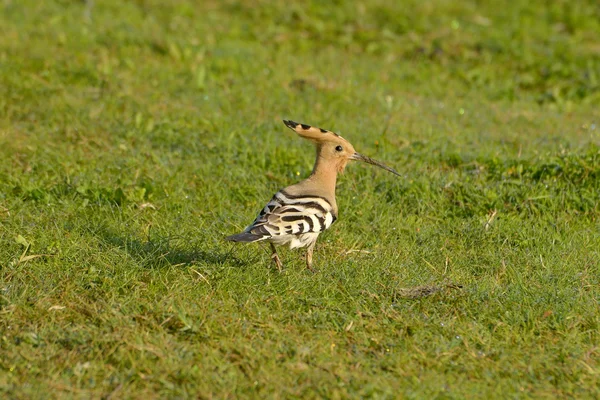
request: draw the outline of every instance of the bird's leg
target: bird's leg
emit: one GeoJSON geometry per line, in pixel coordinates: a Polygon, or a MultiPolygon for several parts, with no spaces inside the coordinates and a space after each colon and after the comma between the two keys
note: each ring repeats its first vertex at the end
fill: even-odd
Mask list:
{"type": "Polygon", "coordinates": [[[283,266],[280,260],[276,251],[276,249],[273,243],[270,243],[271,248],[272,252],[271,258],[276,265],[279,272],[283,272],[282,271],[283,266]]]}
{"type": "Polygon", "coordinates": [[[313,252],[316,242],[316,240],[315,240],[308,246],[306,254],[306,263],[307,267],[311,272],[315,273],[317,271],[316,270],[312,268],[312,262],[313,252]]]}

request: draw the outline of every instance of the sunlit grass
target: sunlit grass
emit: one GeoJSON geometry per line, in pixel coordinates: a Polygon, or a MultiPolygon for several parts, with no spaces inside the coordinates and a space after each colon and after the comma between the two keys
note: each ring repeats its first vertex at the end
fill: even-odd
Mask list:
{"type": "Polygon", "coordinates": [[[600,10],[595,2],[517,2],[487,5],[439,0],[431,3],[345,2],[329,8],[320,3],[270,2],[165,2],[3,1],[0,17],[0,393],[10,398],[95,397],[416,398],[599,397],[600,199],[600,57],[597,44],[600,10]],[[285,271],[280,275],[271,268],[268,250],[260,245],[235,246],[222,239],[248,225],[275,191],[310,174],[315,150],[283,126],[283,117],[337,131],[363,152],[401,171],[401,178],[366,165],[350,164],[338,185],[339,221],[318,240],[314,261],[319,274],[307,273],[299,251],[281,250],[285,271]]]}

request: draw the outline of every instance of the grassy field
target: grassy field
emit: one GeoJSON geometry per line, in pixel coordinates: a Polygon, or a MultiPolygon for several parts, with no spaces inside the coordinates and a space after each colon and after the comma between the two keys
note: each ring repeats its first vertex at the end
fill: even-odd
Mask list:
{"type": "Polygon", "coordinates": [[[598,398],[600,394],[600,9],[597,1],[383,1],[356,2],[232,1],[62,1],[4,0],[0,2],[0,397],[13,399],[50,398],[598,398]],[[265,245],[236,246],[222,239],[248,225],[274,192],[310,174],[315,150],[281,124],[284,118],[334,130],[350,140],[358,150],[401,171],[401,178],[366,165],[351,164],[338,182],[339,221],[318,240],[314,261],[318,274],[306,272],[300,251],[281,250],[286,272],[273,271],[265,245]],[[440,289],[428,296],[418,291],[421,286],[440,289]]]}

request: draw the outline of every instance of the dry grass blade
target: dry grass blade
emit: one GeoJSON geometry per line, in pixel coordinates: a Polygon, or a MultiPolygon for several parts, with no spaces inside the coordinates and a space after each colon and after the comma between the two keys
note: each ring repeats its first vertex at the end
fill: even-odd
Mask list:
{"type": "Polygon", "coordinates": [[[444,285],[427,285],[419,286],[411,288],[398,288],[394,295],[395,298],[414,299],[425,297],[429,296],[433,294],[441,291],[445,289],[462,289],[462,285],[450,284],[444,285]]]}

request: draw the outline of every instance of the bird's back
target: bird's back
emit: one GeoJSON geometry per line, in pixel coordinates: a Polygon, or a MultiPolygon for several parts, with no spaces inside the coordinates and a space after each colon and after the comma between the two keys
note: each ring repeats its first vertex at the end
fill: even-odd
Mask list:
{"type": "Polygon", "coordinates": [[[337,217],[337,208],[335,202],[335,198],[331,199],[321,194],[316,194],[317,190],[311,190],[311,183],[307,180],[283,189],[275,194],[271,200],[263,209],[252,224],[242,233],[227,237],[227,240],[238,242],[252,242],[264,240],[276,244],[289,244],[292,248],[306,246],[313,242],[321,232],[329,228],[335,221],[337,217]]]}

